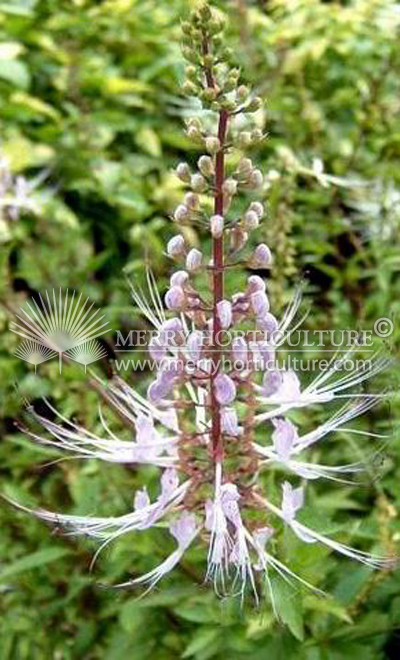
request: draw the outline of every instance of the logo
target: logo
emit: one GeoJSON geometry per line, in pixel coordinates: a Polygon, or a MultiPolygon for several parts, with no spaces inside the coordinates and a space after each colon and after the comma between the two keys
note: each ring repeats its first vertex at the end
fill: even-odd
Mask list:
{"type": "Polygon", "coordinates": [[[22,315],[16,314],[20,323],[12,322],[10,329],[24,339],[15,352],[16,357],[35,365],[35,372],[39,364],[58,356],[60,374],[62,369],[62,359],[63,355],[83,365],[86,369],[89,364],[106,356],[106,351],[96,339],[108,330],[108,321],[103,321],[105,315],[99,316],[100,309],[93,309],[95,303],[89,304],[89,298],[83,301],[81,293],[78,298],[74,290],[71,295],[68,288],[64,296],[60,288],[58,295],[54,289],[50,293],[46,291],[44,295],[39,294],[38,299],[32,298],[32,303],[26,302],[27,310],[21,308],[22,315]]]}

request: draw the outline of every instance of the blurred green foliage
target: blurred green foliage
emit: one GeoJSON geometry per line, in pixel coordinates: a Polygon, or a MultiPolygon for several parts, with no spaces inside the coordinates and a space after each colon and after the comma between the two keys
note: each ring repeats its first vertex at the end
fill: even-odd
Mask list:
{"type": "MultiPolygon", "coordinates": [[[[82,370],[68,365],[60,379],[55,362],[43,364],[37,376],[12,354],[19,341],[7,328],[13,312],[34,291],[66,286],[82,291],[105,310],[113,328],[130,329],[142,322],[130,303],[123,270],[136,280],[143,278],[144,262],[150,260],[162,290],[169,270],[162,248],[173,230],[168,217],[181,196],[181,186],[170,170],[192,147],[183,134],[183,120],[191,114],[190,102],[179,94],[183,78],[179,23],[194,3],[177,0],[7,0],[0,3],[0,106],[1,150],[9,159],[14,172],[40,181],[35,190],[38,213],[23,215],[0,232],[1,490],[16,498],[56,510],[111,515],[128,510],[139,479],[132,469],[73,461],[51,464],[55,454],[39,452],[15,427],[13,420],[23,414],[23,397],[50,396],[66,416],[73,416],[92,429],[98,428],[97,395],[88,388],[82,370]]],[[[225,11],[229,41],[244,77],[267,102],[256,121],[270,136],[254,158],[268,175],[268,217],[260,232],[277,255],[270,287],[277,306],[284,304],[291,286],[302,276],[308,281],[306,296],[313,307],[306,328],[371,328],[378,317],[398,319],[400,270],[400,76],[399,6],[389,0],[355,0],[331,2],[316,0],[234,0],[214,3],[225,11]]],[[[141,601],[134,592],[115,593],[99,588],[98,581],[111,583],[153,567],[162,558],[162,532],[123,538],[101,555],[92,574],[89,569],[93,546],[50,533],[43,524],[0,506],[0,658],[20,660],[195,658],[330,660],[399,658],[400,573],[377,574],[284,535],[280,552],[294,569],[333,595],[326,600],[276,584],[278,608],[284,625],[275,622],[268,603],[255,608],[217,599],[203,582],[204,554],[196,550],[158,590],[141,601]]],[[[338,531],[346,541],[356,532],[366,543],[391,551],[400,537],[400,479],[397,397],[368,416],[363,424],[390,435],[388,455],[381,469],[381,478],[360,489],[313,486],[311,500],[322,528],[338,531]]],[[[368,451],[367,441],[329,440],[317,455],[339,463],[368,451]]],[[[385,387],[397,391],[398,328],[387,346],[396,361],[385,387]]],[[[201,238],[192,231],[187,237],[195,246],[201,238]]],[[[275,489],[273,473],[264,485],[275,489]]]]}

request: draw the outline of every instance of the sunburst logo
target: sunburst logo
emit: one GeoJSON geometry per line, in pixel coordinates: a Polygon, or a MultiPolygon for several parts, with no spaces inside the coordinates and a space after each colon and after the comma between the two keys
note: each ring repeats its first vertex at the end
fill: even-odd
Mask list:
{"type": "Polygon", "coordinates": [[[60,374],[62,367],[62,359],[63,355],[85,366],[85,372],[88,365],[106,355],[106,351],[96,339],[108,330],[108,321],[104,321],[105,315],[99,316],[100,310],[94,309],[94,303],[89,304],[89,299],[84,300],[81,293],[78,297],[74,290],[71,295],[68,290],[63,294],[60,288],[58,295],[54,289],[50,293],[46,291],[43,296],[39,294],[38,299],[32,298],[32,303],[26,302],[27,309],[21,308],[22,315],[16,314],[20,323],[12,322],[10,329],[25,339],[15,352],[16,356],[34,365],[36,370],[38,365],[58,355],[60,374]]]}

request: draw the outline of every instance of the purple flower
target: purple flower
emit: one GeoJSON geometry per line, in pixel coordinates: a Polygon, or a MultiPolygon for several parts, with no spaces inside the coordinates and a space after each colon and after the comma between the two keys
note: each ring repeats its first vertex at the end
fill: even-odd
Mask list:
{"type": "MultiPolygon", "coordinates": [[[[239,83],[218,37],[219,25],[204,5],[183,28],[192,35],[201,34],[201,40],[189,37],[185,47],[202,91],[201,99],[207,112],[188,121],[187,134],[198,146],[205,146],[207,153],[200,156],[194,174],[186,163],[178,164],[177,175],[188,189],[173,216],[178,224],[193,222],[211,230],[212,249],[207,256],[194,247],[186,254],[185,239],[180,233],[168,242],[167,254],[175,259],[186,255],[186,269],[173,273],[164,301],[168,318],[152,272],[147,272],[148,295],[132,286],[133,301],[156,332],[148,348],[157,365],[145,397],[116,376],[107,383],[106,398],[128,429],[121,439],[101,415],[99,435],[60,415],[50,419],[29,409],[36,425],[26,433],[37,443],[80,458],[135,466],[137,477],[147,481],[148,471],[140,469],[142,465],[152,465],[151,478],[159,474],[159,495],[151,501],[145,483],[134,495],[133,508],[119,516],[103,517],[62,514],[15,505],[43,520],[65,527],[70,534],[88,536],[100,542],[100,550],[127,532],[142,533],[156,525],[168,531],[175,540],[174,549],[162,562],[144,575],[116,586],[152,588],[179,563],[191,543],[207,544],[205,573],[219,594],[238,593],[242,600],[248,587],[258,601],[259,591],[253,571],[262,571],[274,607],[272,571],[289,581],[296,579],[307,587],[312,586],[279,559],[279,543],[268,543],[274,532],[269,519],[281,520],[302,542],[315,543],[374,568],[390,567],[392,560],[354,549],[299,522],[296,516],[303,506],[306,481],[323,478],[346,483],[365,466],[359,461],[343,465],[323,465],[314,461],[316,451],[307,456],[308,449],[342,427],[351,433],[348,423],[377,404],[380,395],[362,395],[354,401],[352,391],[388,365],[386,359],[377,357],[367,369],[340,373],[350,354],[344,354],[302,388],[297,373],[275,367],[275,352],[296,326],[300,297],[297,292],[279,321],[271,312],[265,281],[253,274],[241,291],[235,268],[242,264],[255,269],[270,269],[272,255],[267,245],[259,244],[250,258],[242,255],[250,231],[256,228],[264,215],[264,205],[254,200],[240,217],[230,206],[234,195],[260,186],[264,178],[249,158],[242,157],[243,146],[262,139],[260,129],[236,131],[232,117],[256,111],[262,103],[239,83]],[[325,411],[330,402],[349,400],[329,418],[302,434],[289,418],[291,412],[321,405],[325,411]],[[271,463],[277,463],[303,484],[296,487],[284,480],[281,505],[267,496],[269,479],[262,481],[263,469],[270,470],[271,463]],[[227,162],[238,162],[237,168],[228,176],[224,155],[238,147],[240,154],[227,162]],[[229,333],[225,347],[216,334],[233,326],[244,334],[229,333]],[[209,131],[206,126],[215,110],[218,124],[209,131]],[[225,367],[225,357],[242,364],[225,367]],[[249,340],[249,331],[257,331],[257,340],[249,340]]],[[[183,88],[191,95],[197,89],[191,78],[183,88]]],[[[3,190],[13,182],[5,172],[0,181],[3,190]]]]}

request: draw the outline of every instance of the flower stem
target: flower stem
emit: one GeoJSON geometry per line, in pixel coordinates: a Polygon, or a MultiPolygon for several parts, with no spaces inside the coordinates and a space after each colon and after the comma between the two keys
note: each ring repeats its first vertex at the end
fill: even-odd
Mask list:
{"type": "MultiPolygon", "coordinates": [[[[211,435],[213,456],[216,463],[221,463],[223,456],[223,442],[221,428],[221,414],[220,405],[215,395],[215,379],[220,369],[220,354],[218,349],[221,326],[217,311],[217,306],[224,296],[224,241],[222,233],[221,237],[213,238],[213,318],[212,351],[211,400],[211,412],[212,424],[211,435]]],[[[223,187],[225,176],[225,152],[229,113],[221,108],[219,115],[217,136],[220,142],[220,148],[215,157],[214,198],[214,214],[224,216],[224,200],[223,187]]],[[[211,68],[205,67],[205,79],[208,87],[215,89],[216,85],[213,73],[211,68]]],[[[209,44],[206,36],[203,41],[203,55],[206,56],[209,52],[209,44]]]]}

